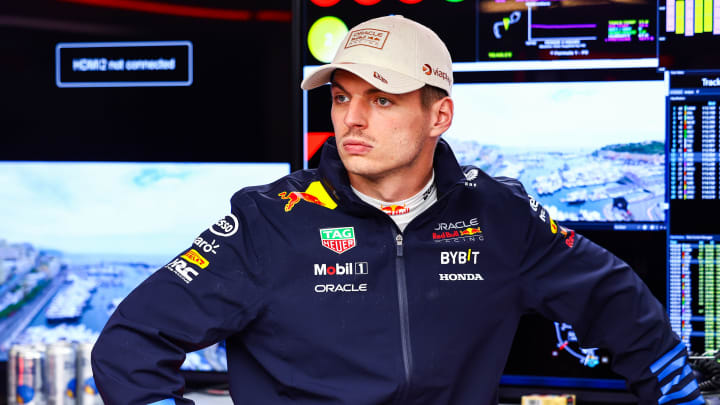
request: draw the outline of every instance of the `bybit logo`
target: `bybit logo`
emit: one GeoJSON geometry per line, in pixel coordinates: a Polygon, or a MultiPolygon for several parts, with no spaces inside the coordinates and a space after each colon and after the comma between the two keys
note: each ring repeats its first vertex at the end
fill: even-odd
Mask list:
{"type": "Polygon", "coordinates": [[[442,251],[440,256],[440,260],[441,264],[477,264],[477,259],[480,252],[476,251],[472,251],[472,249],[468,249],[467,251],[442,251]]]}

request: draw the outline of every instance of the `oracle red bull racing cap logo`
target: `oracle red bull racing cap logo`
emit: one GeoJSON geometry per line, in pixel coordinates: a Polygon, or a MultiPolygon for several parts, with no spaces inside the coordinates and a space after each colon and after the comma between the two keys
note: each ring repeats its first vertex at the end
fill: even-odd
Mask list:
{"type": "Polygon", "coordinates": [[[285,212],[290,212],[301,200],[333,210],[338,206],[332,199],[319,181],[316,181],[311,183],[305,191],[293,191],[287,192],[283,191],[277,195],[284,200],[288,200],[284,208],[285,212]]]}
{"type": "Polygon", "coordinates": [[[339,254],[343,253],[348,250],[356,246],[356,241],[353,227],[341,227],[339,228],[328,228],[320,229],[321,242],[323,246],[339,254]]]}

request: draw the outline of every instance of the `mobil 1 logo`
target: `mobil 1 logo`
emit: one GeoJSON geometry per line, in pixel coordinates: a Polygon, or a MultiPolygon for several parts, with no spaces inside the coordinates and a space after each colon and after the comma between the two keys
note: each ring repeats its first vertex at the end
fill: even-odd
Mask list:
{"type": "Polygon", "coordinates": [[[334,265],[320,264],[314,264],[314,275],[324,280],[319,284],[315,284],[314,289],[314,293],[363,293],[368,291],[368,284],[365,282],[349,282],[359,280],[341,276],[364,275],[368,274],[368,262],[347,262],[345,263],[335,263],[334,265]]]}

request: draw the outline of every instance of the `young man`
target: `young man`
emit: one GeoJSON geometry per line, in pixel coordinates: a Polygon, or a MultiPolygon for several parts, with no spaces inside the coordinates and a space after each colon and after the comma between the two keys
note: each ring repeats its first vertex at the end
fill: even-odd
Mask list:
{"type": "Polygon", "coordinates": [[[92,356],[97,385],[107,404],[189,403],[181,397],[184,383],[177,370],[187,352],[226,339],[232,398],[241,404],[497,404],[497,387],[520,316],[529,310],[572,324],[582,344],[606,348],[613,354],[613,370],[624,376],[642,404],[700,404],[704,403],[686,359],[685,347],[671,331],[663,309],[629,267],[608,252],[570,230],[558,226],[516,180],[491,178],[475,167],[460,167],[441,135],[451,124],[453,116],[451,58],[443,42],[429,29],[398,15],[368,21],[350,30],[333,63],[320,68],[302,82],[306,90],[331,82],[334,137],[325,145],[318,170],[299,171],[268,185],[244,189],[233,195],[231,213],[201,234],[191,247],[145,281],[119,307],[100,336],[92,356]],[[212,238],[220,246],[208,253],[198,247],[212,238]]]}

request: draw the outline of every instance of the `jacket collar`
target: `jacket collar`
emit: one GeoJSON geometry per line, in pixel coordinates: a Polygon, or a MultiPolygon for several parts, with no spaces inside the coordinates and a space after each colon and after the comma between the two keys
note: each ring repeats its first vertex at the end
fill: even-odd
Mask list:
{"type": "MultiPolygon", "coordinates": [[[[318,170],[324,184],[332,196],[341,205],[345,205],[348,201],[365,206],[358,197],[352,192],[347,172],[338,154],[335,137],[330,137],[323,146],[318,170]]],[[[434,160],[435,179],[438,190],[438,198],[449,191],[456,184],[463,183],[465,179],[463,171],[456,159],[454,154],[447,142],[441,138],[438,143],[435,151],[434,160]]]]}

